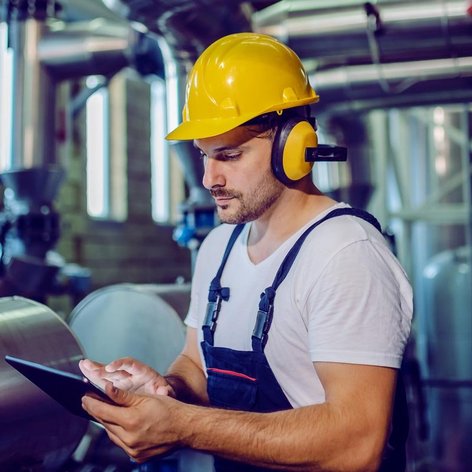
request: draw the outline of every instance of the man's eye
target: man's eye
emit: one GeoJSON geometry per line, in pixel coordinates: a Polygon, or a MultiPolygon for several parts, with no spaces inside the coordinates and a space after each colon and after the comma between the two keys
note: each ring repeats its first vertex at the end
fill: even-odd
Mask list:
{"type": "Polygon", "coordinates": [[[233,152],[229,153],[225,153],[222,155],[222,159],[227,160],[234,160],[238,159],[241,155],[241,153],[239,152],[233,152]]]}

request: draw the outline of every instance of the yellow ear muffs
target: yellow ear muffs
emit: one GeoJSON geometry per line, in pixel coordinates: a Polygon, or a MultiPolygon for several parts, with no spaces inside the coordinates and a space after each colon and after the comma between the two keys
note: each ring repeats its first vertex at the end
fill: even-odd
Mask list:
{"type": "Polygon", "coordinates": [[[288,186],[292,185],[299,180],[311,172],[313,162],[307,162],[305,159],[305,152],[307,147],[317,148],[318,142],[318,138],[315,130],[311,124],[302,118],[290,118],[279,126],[275,135],[272,150],[271,163],[273,172],[277,179],[288,186]]]}

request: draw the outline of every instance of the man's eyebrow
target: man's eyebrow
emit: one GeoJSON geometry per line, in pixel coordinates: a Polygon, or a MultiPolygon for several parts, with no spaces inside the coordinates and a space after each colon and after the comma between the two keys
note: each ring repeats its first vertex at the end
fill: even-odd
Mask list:
{"type": "MultiPolygon", "coordinates": [[[[226,151],[230,151],[232,150],[239,149],[243,146],[241,145],[231,145],[229,146],[223,146],[212,149],[212,153],[218,153],[226,151]]],[[[201,152],[203,152],[196,144],[194,141],[193,145],[195,148],[201,152]]]]}

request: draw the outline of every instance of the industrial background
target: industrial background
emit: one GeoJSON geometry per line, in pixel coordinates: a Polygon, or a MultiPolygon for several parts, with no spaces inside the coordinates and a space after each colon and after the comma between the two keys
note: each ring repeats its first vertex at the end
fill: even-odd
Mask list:
{"type": "Polygon", "coordinates": [[[16,355],[71,371],[77,371],[77,360],[85,355],[104,362],[130,354],[164,371],[182,347],[193,262],[201,240],[218,223],[211,198],[201,185],[202,170],[191,143],[166,143],[162,137],[179,122],[187,73],[200,52],[215,39],[233,32],[252,31],[270,34],[292,47],[302,59],[321,101],[311,108],[318,121],[320,140],[348,146],[348,163],[317,163],[312,174],[321,190],[376,215],[413,285],[415,296],[414,328],[404,364],[411,423],[408,447],[408,472],[459,472],[470,470],[472,459],[472,312],[471,250],[472,246],[471,178],[472,130],[472,2],[463,0],[381,0],[366,3],[356,0],[0,0],[0,178],[3,195],[0,211],[0,471],[131,471],[142,470],[211,472],[211,458],[186,450],[141,466],[131,463],[96,425],[71,415],[4,363],[4,354],[16,355]]]}

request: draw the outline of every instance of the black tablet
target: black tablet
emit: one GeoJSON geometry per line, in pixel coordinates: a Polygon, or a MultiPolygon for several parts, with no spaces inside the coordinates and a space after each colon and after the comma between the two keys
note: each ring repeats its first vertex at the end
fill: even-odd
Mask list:
{"type": "Polygon", "coordinates": [[[85,377],[75,374],[59,370],[54,368],[30,361],[12,356],[6,355],[4,360],[37,386],[72,413],[92,421],[96,421],[81,407],[81,398],[87,394],[98,398],[109,403],[114,403],[101,388],[93,383],[85,377]]]}

